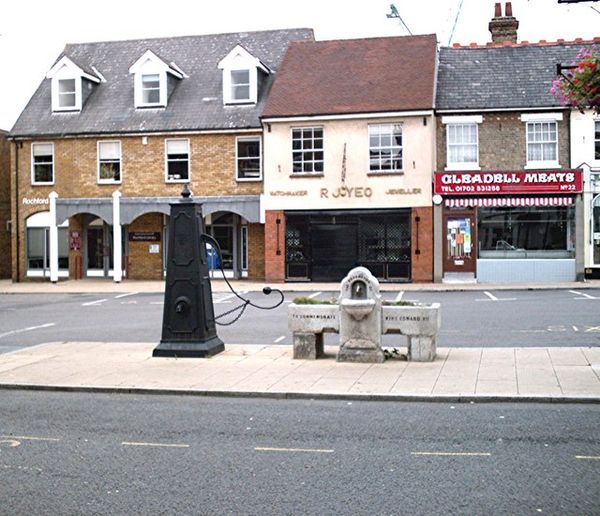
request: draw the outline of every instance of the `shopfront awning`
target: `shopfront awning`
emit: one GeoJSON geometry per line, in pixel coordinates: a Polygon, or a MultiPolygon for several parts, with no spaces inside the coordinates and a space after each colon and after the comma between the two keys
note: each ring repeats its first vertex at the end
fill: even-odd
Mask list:
{"type": "Polygon", "coordinates": [[[445,199],[445,207],[524,207],[541,206],[539,207],[566,206],[572,205],[576,202],[573,196],[567,197],[488,197],[466,198],[451,198],[445,199]]]}

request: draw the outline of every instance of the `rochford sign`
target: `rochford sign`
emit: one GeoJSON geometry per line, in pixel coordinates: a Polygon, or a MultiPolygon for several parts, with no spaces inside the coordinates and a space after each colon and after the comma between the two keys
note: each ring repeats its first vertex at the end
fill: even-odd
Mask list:
{"type": "Polygon", "coordinates": [[[506,172],[452,172],[435,174],[434,187],[434,193],[443,195],[516,194],[568,194],[581,193],[583,189],[583,178],[581,169],[574,170],[545,170],[506,172]]]}

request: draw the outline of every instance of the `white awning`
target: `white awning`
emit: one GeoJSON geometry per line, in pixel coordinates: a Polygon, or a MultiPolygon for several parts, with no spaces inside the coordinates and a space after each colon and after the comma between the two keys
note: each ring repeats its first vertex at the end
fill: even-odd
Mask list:
{"type": "Polygon", "coordinates": [[[479,197],[475,198],[453,198],[445,199],[445,207],[504,207],[557,206],[568,206],[574,204],[575,200],[574,197],[479,197]]]}

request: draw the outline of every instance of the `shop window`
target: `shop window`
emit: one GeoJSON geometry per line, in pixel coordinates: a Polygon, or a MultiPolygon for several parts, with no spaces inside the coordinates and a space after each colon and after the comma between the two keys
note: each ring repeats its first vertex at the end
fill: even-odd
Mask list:
{"type": "Polygon", "coordinates": [[[165,140],[166,166],[166,177],[168,182],[185,182],[189,181],[190,163],[189,140],[185,139],[176,139],[172,140],[165,140]]]}
{"type": "Polygon", "coordinates": [[[246,138],[238,137],[236,140],[236,174],[237,180],[260,180],[261,176],[261,141],[259,137],[246,138]]]}
{"type": "Polygon", "coordinates": [[[369,125],[369,144],[370,164],[369,168],[370,172],[377,172],[382,173],[402,171],[402,155],[403,151],[402,144],[402,124],[379,124],[377,125],[369,125]]]}
{"type": "Polygon", "coordinates": [[[323,129],[315,127],[306,127],[302,128],[292,128],[292,170],[294,174],[311,173],[315,173],[322,174],[324,170],[323,138],[323,129]]]}
{"type": "Polygon", "coordinates": [[[98,183],[119,183],[121,180],[121,143],[117,141],[115,142],[98,142],[98,183]]]}
{"type": "MultiPolygon", "coordinates": [[[[31,277],[40,276],[50,276],[50,248],[49,227],[27,227],[27,275],[31,277]]],[[[59,275],[62,276],[68,275],[69,261],[68,227],[58,227],[58,259],[59,275]]]]}
{"type": "Polygon", "coordinates": [[[54,164],[53,160],[54,156],[54,145],[51,143],[34,143],[32,146],[32,184],[37,185],[49,185],[54,183],[54,164]]]}
{"type": "Polygon", "coordinates": [[[574,256],[575,244],[575,220],[573,207],[515,207],[513,208],[479,208],[478,213],[478,230],[479,258],[570,258],[574,256]]]}

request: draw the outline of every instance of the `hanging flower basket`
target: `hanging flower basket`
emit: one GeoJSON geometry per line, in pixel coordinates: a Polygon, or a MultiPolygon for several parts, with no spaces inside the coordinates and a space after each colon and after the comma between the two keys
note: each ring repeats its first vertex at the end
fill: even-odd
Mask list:
{"type": "Polygon", "coordinates": [[[593,109],[596,113],[600,113],[600,58],[598,52],[595,48],[587,48],[578,53],[578,61],[572,68],[568,69],[557,79],[553,81],[551,92],[559,101],[563,105],[578,109],[582,112],[587,109],[593,109]]]}

